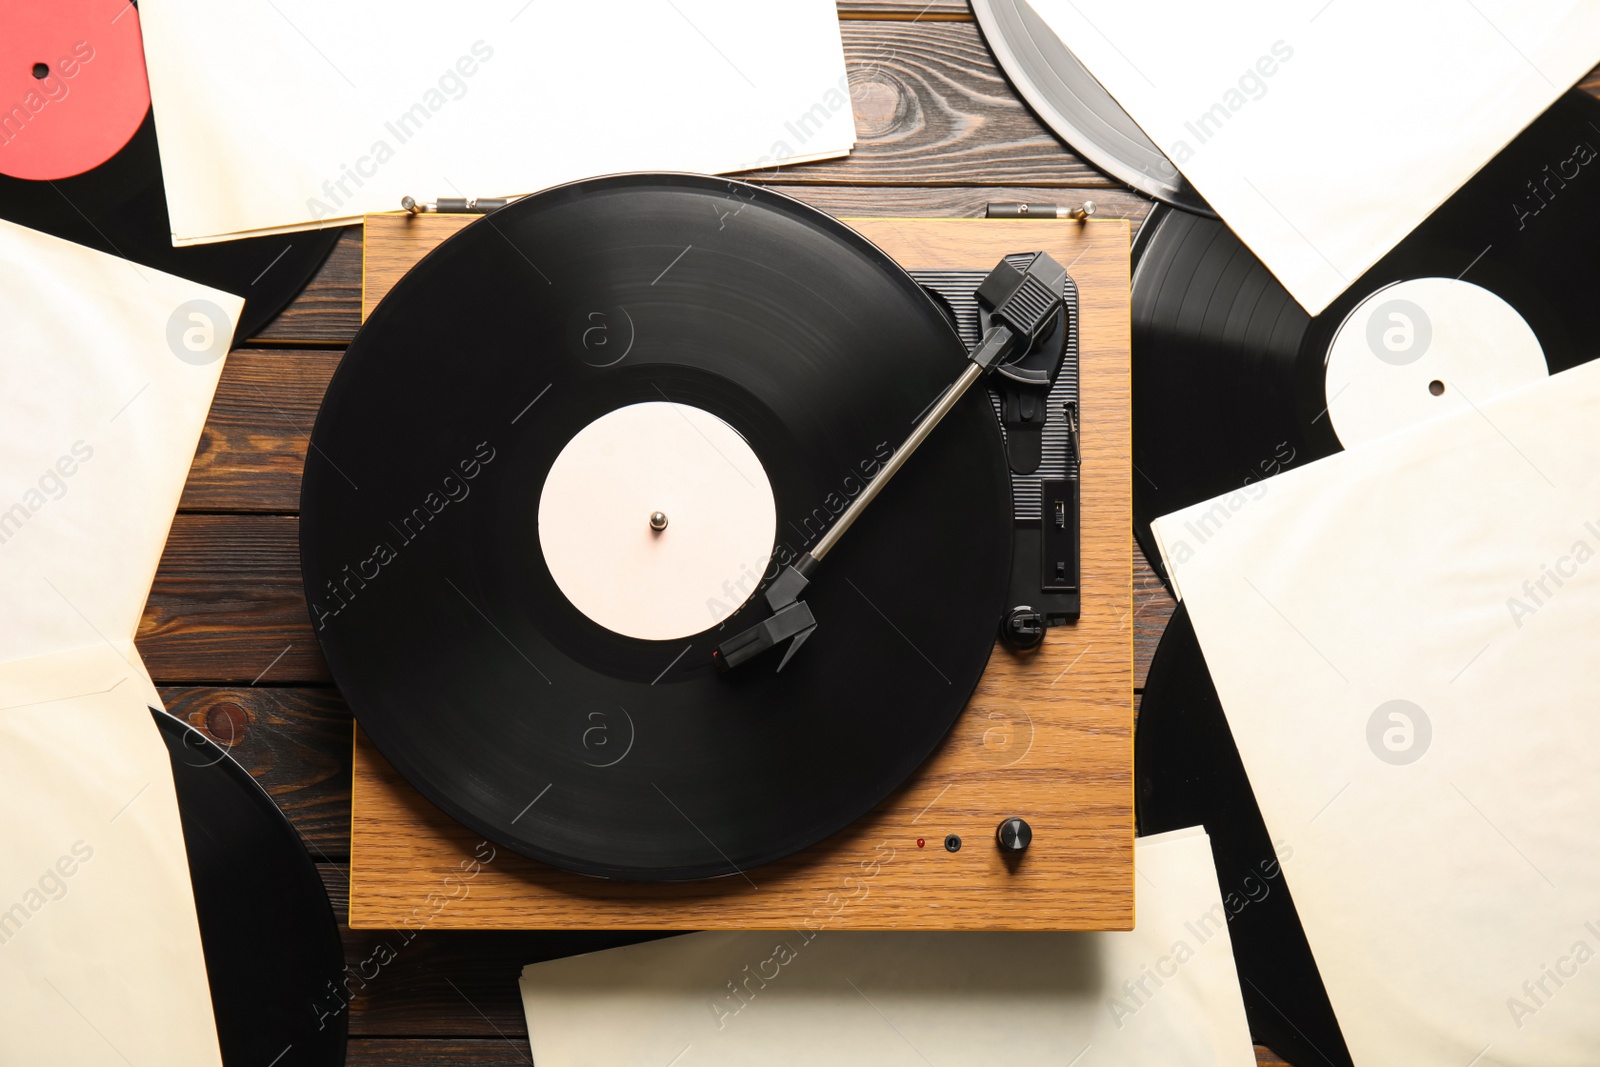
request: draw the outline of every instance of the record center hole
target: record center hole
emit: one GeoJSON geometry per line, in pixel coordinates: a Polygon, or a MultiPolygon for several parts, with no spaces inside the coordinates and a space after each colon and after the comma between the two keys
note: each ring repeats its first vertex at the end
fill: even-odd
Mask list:
{"type": "Polygon", "coordinates": [[[1445,386],[1442,381],[1437,379],[1430,382],[1428,386],[1429,392],[1434,396],[1441,396],[1445,391],[1445,386]]]}
{"type": "Polygon", "coordinates": [[[37,79],[42,80],[49,76],[50,72],[50,68],[46,63],[40,62],[36,62],[32,68],[32,74],[37,79]]]}

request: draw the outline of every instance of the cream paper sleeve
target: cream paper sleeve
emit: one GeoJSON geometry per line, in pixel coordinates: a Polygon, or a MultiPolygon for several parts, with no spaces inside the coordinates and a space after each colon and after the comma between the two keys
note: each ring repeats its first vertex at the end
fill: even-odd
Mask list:
{"type": "Polygon", "coordinates": [[[239,298],[9,223],[0,222],[0,605],[0,662],[134,636],[191,463],[242,304],[239,298]]]}
{"type": "Polygon", "coordinates": [[[1157,520],[1156,536],[1191,618],[1269,832],[1295,849],[1288,884],[1352,1056],[1358,1065],[1574,1067],[1594,1064],[1600,1031],[1600,716],[1594,711],[1600,642],[1600,363],[1589,363],[1464,411],[1278,475],[1256,495],[1218,498],[1157,520]]]}
{"type": "Polygon", "coordinates": [[[132,642],[242,305],[238,298],[8,223],[0,223],[0,602],[0,878],[0,1063],[219,1067],[220,1058],[168,754],[147,708],[161,705],[132,642]]]}
{"type": "Polygon", "coordinates": [[[0,883],[0,1063],[124,1067],[128,1064],[213,1067],[221,1060],[168,753],[147,709],[161,704],[129,641],[0,665],[0,883]]]}
{"type": "MultiPolygon", "coordinates": [[[[576,1067],[591,1064],[690,1067],[717,1065],[924,1067],[932,1065],[1071,1065],[1075,1067],[1252,1067],[1254,1060],[1208,837],[1197,828],[1136,841],[1137,925],[1131,933],[848,932],[821,930],[699,933],[528,966],[520,982],[534,1059],[541,1067],[576,1067]]],[[[898,856],[884,862],[919,862],[922,856],[898,856]]]]}
{"type": "MultiPolygon", "coordinates": [[[[1081,61],[1308,312],[1318,314],[1418,225],[1600,60],[1600,6],[1589,0],[1321,0],[1230,0],[1202,4],[1179,0],[1032,0],[1033,6],[1081,61]]],[[[1600,134],[1546,161],[1576,186],[1563,196],[1592,196],[1600,134]]],[[[1503,211],[1537,213],[1542,203],[1530,184],[1546,176],[1529,172],[1530,188],[1506,188],[1503,211]]],[[[1467,272],[1476,245],[1457,268],[1467,272]]]]}
{"type": "Polygon", "coordinates": [[[835,0],[674,0],[668,3],[537,3],[509,0],[452,5],[443,19],[438,4],[396,0],[379,7],[305,0],[223,5],[209,0],[146,0],[138,6],[175,245],[357,221],[366,213],[399,210],[400,198],[485,197],[529,193],[558,183],[621,171],[668,170],[719,173],[845,155],[857,136],[835,0]]]}

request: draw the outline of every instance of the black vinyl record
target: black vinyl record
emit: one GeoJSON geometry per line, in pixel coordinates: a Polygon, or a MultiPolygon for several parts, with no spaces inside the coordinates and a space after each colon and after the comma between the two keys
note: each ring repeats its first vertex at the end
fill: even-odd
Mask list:
{"type": "Polygon", "coordinates": [[[333,996],[344,976],[344,960],[337,924],[316,868],[294,828],[252,776],[209,738],[171,715],[151,709],[170,756],[223,1063],[228,1067],[339,1067],[344,1063],[348,1019],[333,996]]]}
{"type": "Polygon", "coordinates": [[[36,181],[0,174],[0,218],[245,298],[246,303],[233,340],[233,347],[256,335],[305,285],[327,257],[341,232],[337,228],[173,248],[153,115],[149,111],[135,134],[118,153],[88,172],[51,181],[36,181]]]}
{"type": "Polygon", "coordinates": [[[1282,864],[1292,861],[1292,843],[1272,841],[1261,815],[1184,605],[1178,604],[1153,658],[1140,704],[1135,740],[1136,823],[1142,836],[1203,824],[1209,836],[1228,921],[1229,934],[1252,1037],[1298,1067],[1350,1067],[1351,1061],[1285,881],[1282,864]]]}
{"type": "Polygon", "coordinates": [[[1135,535],[1151,564],[1166,580],[1149,526],[1158,517],[1328,455],[1342,447],[1329,420],[1325,370],[1329,346],[1348,313],[1371,294],[1399,280],[1433,277],[1464,279],[1500,297],[1521,315],[1537,338],[1552,374],[1600,355],[1600,311],[1592,253],[1600,243],[1600,102],[1578,90],[1566,94],[1319,316],[1310,317],[1225,224],[1161,206],[1145,221],[1136,243],[1132,293],[1135,535]]]}
{"type": "Polygon", "coordinates": [[[1113,178],[1149,196],[1192,211],[1211,215],[1210,207],[1173,164],[1041,18],[1027,0],[972,0],[972,9],[989,46],[1009,80],[1042,121],[1080,155],[1113,178]]]}
{"type": "Polygon", "coordinates": [[[394,766],[431,801],[473,829],[529,857],[593,876],[674,881],[737,874],[810,846],[859,818],[901,784],[949,732],[985,667],[1006,602],[1011,552],[1010,491],[998,422],[980,391],[965,397],[828,556],[804,595],[820,626],[779,674],[781,650],[719,675],[711,649],[769,614],[758,595],[717,625],[680,640],[642,641],[602,628],[575,608],[554,582],[538,532],[541,489],[558,453],[584,426],[621,407],[664,400],[709,411],[748,441],[774,489],[778,561],[804,550],[963,368],[966,350],[940,307],[881,251],[838,221],[782,195],[738,182],[690,175],[620,175],[547,190],[486,216],[440,246],[398,282],[357,335],[330,386],[314,430],[301,498],[301,560],[311,615],[331,670],[363,727],[394,766]],[[600,323],[610,330],[603,350],[585,342],[600,323]]]}

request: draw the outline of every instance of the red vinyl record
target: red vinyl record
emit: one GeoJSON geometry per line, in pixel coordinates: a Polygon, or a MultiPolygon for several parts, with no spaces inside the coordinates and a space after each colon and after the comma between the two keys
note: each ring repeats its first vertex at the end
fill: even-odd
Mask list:
{"type": "Polygon", "coordinates": [[[0,25],[7,27],[0,39],[0,174],[40,181],[72,177],[105,163],[126,145],[140,127],[150,106],[138,15],[130,0],[52,0],[48,3],[0,0],[0,25]]]}

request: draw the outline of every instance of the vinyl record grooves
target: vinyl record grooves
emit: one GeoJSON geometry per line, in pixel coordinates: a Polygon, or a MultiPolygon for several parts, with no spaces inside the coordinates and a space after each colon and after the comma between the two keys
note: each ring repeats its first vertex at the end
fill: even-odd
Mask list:
{"type": "Polygon", "coordinates": [[[1309,317],[1255,256],[1220,221],[1160,207],[1146,220],[1135,246],[1132,302],[1135,535],[1153,567],[1163,570],[1149,528],[1154,518],[1229,492],[1259,493],[1258,481],[1340,450],[1340,439],[1330,424],[1326,368],[1330,345],[1352,309],[1382,288],[1407,279],[1460,279],[1502,298],[1532,328],[1551,374],[1593,358],[1600,320],[1589,257],[1600,242],[1600,162],[1591,162],[1600,146],[1600,101],[1576,90],[1558,101],[1325,312],[1309,317]]]}
{"type": "Polygon", "coordinates": [[[281,1067],[339,1067],[344,1063],[348,1020],[333,995],[344,975],[344,958],[337,925],[320,877],[295,829],[254,779],[219,746],[174,716],[151,709],[170,755],[222,1057],[227,1067],[274,1063],[281,1067]]]}
{"type": "MultiPolygon", "coordinates": [[[[961,712],[987,662],[1008,591],[1011,499],[998,424],[982,394],[967,396],[840,543],[805,594],[820,626],[779,675],[779,651],[723,675],[714,670],[711,648],[769,612],[759,597],[727,616],[772,568],[766,558],[729,559],[725,591],[705,604],[703,629],[667,641],[623,636],[580,612],[553,579],[540,526],[541,495],[557,458],[582,429],[632,406],[682,404],[730,427],[770,479],[779,560],[805,549],[962,368],[965,349],[937,304],[881,252],[839,222],[785,197],[737,182],[686,175],[628,175],[577,183],[532,196],[479,220],[442,245],[397,283],[356,337],[331,384],[314,432],[301,503],[301,558],[312,618],[335,678],[376,746],[428,799],[471,828],[527,856],[589,875],[659,881],[734,875],[817,843],[874,807],[928,757],[961,712]]],[[[733,494],[749,483],[724,455],[707,469],[733,494]]],[[[695,514],[673,515],[663,538],[694,528],[695,514]]],[[[595,484],[597,510],[615,487],[595,484]]]]}
{"type": "Polygon", "coordinates": [[[1273,842],[1263,821],[1184,605],[1177,605],[1153,658],[1139,710],[1135,739],[1136,820],[1141,836],[1203,824],[1209,834],[1228,921],[1228,930],[1253,1039],[1294,1063],[1348,1067],[1352,1063],[1302,928],[1283,873],[1283,864],[1292,863],[1292,842],[1273,842]]]}
{"type": "Polygon", "coordinates": [[[1086,160],[1119,181],[1154,198],[1201,214],[1212,215],[1211,209],[1177,169],[1060,40],[1026,0],[973,0],[972,8],[986,40],[1008,78],[1042,121],[1086,160]]]}
{"type": "Polygon", "coordinates": [[[116,0],[63,0],[45,7],[11,2],[2,5],[12,34],[0,47],[0,58],[11,65],[0,73],[0,86],[14,93],[16,104],[0,137],[0,218],[131,261],[246,298],[233,342],[235,346],[256,335],[306,284],[337,242],[339,229],[273,236],[173,248],[153,115],[147,105],[125,122],[130,80],[147,102],[136,7],[116,0]],[[110,78],[118,92],[96,91],[95,79],[110,78]],[[21,151],[42,153],[43,159],[11,158],[21,151]],[[93,144],[115,153],[98,160],[93,144]],[[72,59],[67,65],[52,65],[62,55],[72,59]]]}

